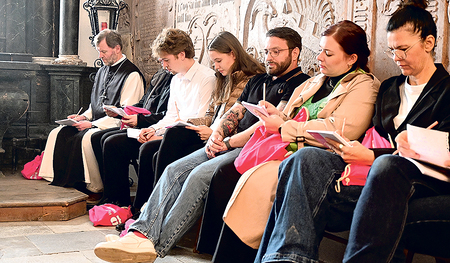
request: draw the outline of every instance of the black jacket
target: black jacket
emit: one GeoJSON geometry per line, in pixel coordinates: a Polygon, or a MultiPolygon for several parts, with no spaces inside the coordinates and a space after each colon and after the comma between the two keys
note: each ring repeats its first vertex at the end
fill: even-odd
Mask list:
{"type": "MultiPolygon", "coordinates": [[[[406,129],[406,125],[409,124],[421,127],[427,127],[435,121],[440,123],[433,129],[450,132],[450,79],[449,74],[441,64],[436,64],[436,70],[424,88],[418,99],[402,124],[396,130],[394,126],[393,120],[398,114],[400,103],[400,97],[399,86],[405,82],[406,76],[402,75],[389,78],[382,83],[379,91],[376,103],[375,114],[372,121],[378,133],[382,136],[389,140],[388,132],[393,140],[401,132],[406,129]]],[[[373,149],[376,157],[382,154],[388,153],[392,153],[395,149],[373,149]]]]}

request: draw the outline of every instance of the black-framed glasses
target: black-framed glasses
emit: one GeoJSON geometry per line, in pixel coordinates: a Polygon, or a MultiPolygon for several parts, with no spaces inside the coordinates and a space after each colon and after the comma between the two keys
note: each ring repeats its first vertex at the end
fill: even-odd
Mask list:
{"type": "Polygon", "coordinates": [[[412,45],[406,49],[402,50],[403,49],[390,49],[390,48],[384,51],[384,55],[385,53],[389,58],[394,59],[394,57],[395,55],[398,59],[403,60],[407,58],[407,52],[411,49],[418,43],[423,40],[421,39],[420,39],[417,41],[412,45]]]}
{"type": "Polygon", "coordinates": [[[276,57],[279,56],[280,52],[283,51],[292,49],[294,48],[287,48],[285,49],[265,49],[263,50],[265,55],[267,56],[269,53],[272,57],[276,57]]]}

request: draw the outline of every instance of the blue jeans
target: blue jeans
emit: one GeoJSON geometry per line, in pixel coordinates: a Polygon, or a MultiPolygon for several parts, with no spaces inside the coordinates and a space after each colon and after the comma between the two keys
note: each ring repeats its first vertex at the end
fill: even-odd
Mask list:
{"type": "MultiPolygon", "coordinates": [[[[348,243],[344,257],[344,262],[400,262],[404,261],[402,236],[404,229],[408,233],[408,224],[412,231],[417,231],[423,227],[427,227],[425,231],[437,233],[450,227],[449,213],[445,211],[444,204],[434,204],[440,200],[427,198],[450,194],[450,184],[435,179],[422,174],[416,166],[406,159],[398,156],[384,155],[377,158],[373,164],[355,210],[348,243]],[[444,210],[434,218],[430,217],[440,210],[444,210]],[[427,202],[413,202],[422,200],[427,202]],[[435,224],[434,228],[430,223],[435,224]],[[432,209],[434,211],[426,211],[432,209]]],[[[448,246],[448,237],[441,241],[448,246]]],[[[422,242],[416,237],[415,242],[422,242]]],[[[405,235],[403,239],[407,238],[411,235],[405,235]]]]}
{"type": "Polygon", "coordinates": [[[136,222],[130,226],[130,231],[135,230],[145,235],[154,245],[159,257],[164,257],[182,236],[185,232],[189,230],[202,213],[206,196],[208,192],[211,179],[217,166],[222,162],[229,159],[235,159],[241,151],[241,147],[211,159],[208,158],[203,148],[170,164],[164,171],[147,202],[143,211],[136,222]]]}
{"type": "Polygon", "coordinates": [[[341,192],[337,193],[335,189],[336,182],[345,168],[346,164],[340,156],[315,147],[304,147],[282,162],[279,169],[279,181],[275,199],[255,262],[318,262],[318,249],[325,230],[336,231],[349,230],[353,210],[362,188],[361,186],[349,186],[341,187],[341,192]]]}

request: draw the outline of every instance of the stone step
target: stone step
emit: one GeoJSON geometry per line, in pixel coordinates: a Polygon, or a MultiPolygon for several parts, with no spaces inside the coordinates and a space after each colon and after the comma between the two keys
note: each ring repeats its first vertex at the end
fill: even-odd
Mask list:
{"type": "Polygon", "coordinates": [[[28,180],[21,176],[20,172],[11,173],[7,171],[3,171],[5,175],[0,177],[0,222],[29,221],[65,221],[86,214],[86,201],[89,196],[72,188],[67,188],[49,185],[49,182],[42,180],[28,180]]]}

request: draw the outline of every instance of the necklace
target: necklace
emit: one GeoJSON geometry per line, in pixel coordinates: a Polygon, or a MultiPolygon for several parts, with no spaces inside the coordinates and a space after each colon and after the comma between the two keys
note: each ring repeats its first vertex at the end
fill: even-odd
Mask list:
{"type": "Polygon", "coordinates": [[[111,67],[108,68],[108,73],[106,74],[105,75],[103,83],[104,83],[104,88],[102,93],[100,97],[99,97],[101,101],[101,104],[104,105],[104,101],[107,99],[107,95],[106,97],[109,82],[113,79],[120,69],[121,67],[127,59],[126,57],[119,65],[117,69],[115,71],[113,75],[109,78],[108,79],[109,71],[111,67]]]}

